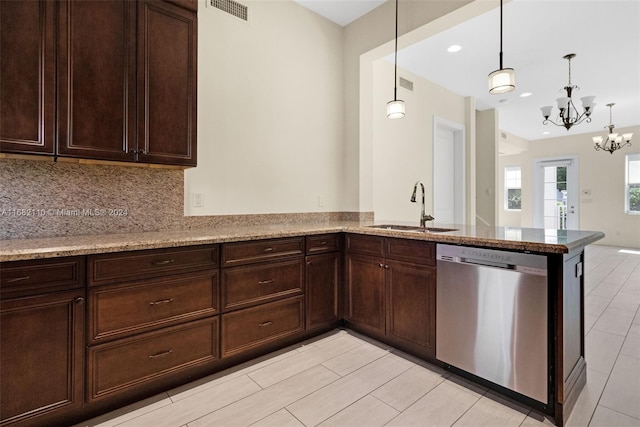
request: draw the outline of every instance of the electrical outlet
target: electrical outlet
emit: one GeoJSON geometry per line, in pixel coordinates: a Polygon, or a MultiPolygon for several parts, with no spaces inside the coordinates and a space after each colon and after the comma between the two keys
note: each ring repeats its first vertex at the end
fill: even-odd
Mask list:
{"type": "Polygon", "coordinates": [[[322,196],[318,196],[318,207],[324,207],[324,197],[322,196]]]}
{"type": "Polygon", "coordinates": [[[203,207],[204,205],[204,197],[203,193],[199,192],[193,192],[192,195],[192,207],[203,207]]]}

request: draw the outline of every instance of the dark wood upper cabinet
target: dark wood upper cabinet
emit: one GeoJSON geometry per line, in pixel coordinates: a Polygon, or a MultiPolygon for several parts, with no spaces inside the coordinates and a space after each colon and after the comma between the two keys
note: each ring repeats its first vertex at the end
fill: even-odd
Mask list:
{"type": "Polygon", "coordinates": [[[59,1],[58,50],[58,155],[108,160],[135,161],[136,113],[135,109],[136,67],[135,56],[136,50],[135,3],[121,0],[113,1],[59,1]]]}
{"type": "Polygon", "coordinates": [[[196,139],[197,19],[196,14],[169,3],[156,1],[140,1],[138,8],[138,160],[147,163],[163,163],[196,166],[196,139]]]}
{"type": "Polygon", "coordinates": [[[5,152],[15,152],[37,154],[54,154],[55,104],[55,48],[54,43],[55,3],[47,1],[4,1],[0,2],[0,77],[2,96],[0,96],[0,151],[5,152]]]}
{"type": "Polygon", "coordinates": [[[57,1],[1,1],[1,65],[2,91],[0,117],[0,150],[13,153],[44,154],[90,159],[189,166],[196,166],[197,49],[197,5],[190,1],[183,2],[110,0],[61,0],[57,1]]]}

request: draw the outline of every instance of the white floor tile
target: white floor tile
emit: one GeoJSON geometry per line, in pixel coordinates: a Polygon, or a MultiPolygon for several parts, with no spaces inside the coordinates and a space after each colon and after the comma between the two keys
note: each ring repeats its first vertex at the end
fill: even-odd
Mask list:
{"type": "Polygon", "coordinates": [[[601,406],[598,406],[588,427],[640,427],[640,419],[633,418],[601,406]]]}
{"type": "Polygon", "coordinates": [[[599,403],[600,405],[624,414],[635,418],[640,419],[640,359],[627,356],[620,354],[607,383],[599,403]]]}
{"type": "Polygon", "coordinates": [[[126,422],[121,426],[130,427],[150,426],[159,427],[175,427],[185,424],[238,400],[261,390],[257,384],[245,376],[241,376],[208,389],[146,414],[126,422]]]}
{"type": "Polygon", "coordinates": [[[635,315],[635,311],[617,310],[618,309],[607,308],[600,317],[592,329],[619,335],[624,336],[626,335],[635,315]]]}
{"type": "Polygon", "coordinates": [[[339,378],[336,374],[321,366],[317,366],[308,370],[289,378],[250,396],[234,402],[220,409],[194,421],[189,423],[189,427],[209,426],[246,426],[256,422],[274,413],[307,395],[335,381],[339,378]]]}
{"type": "Polygon", "coordinates": [[[436,372],[430,370],[421,366],[417,365],[382,386],[373,392],[372,395],[399,411],[403,411],[439,384],[443,382],[446,378],[436,372]]]}
{"type": "Polygon", "coordinates": [[[344,376],[362,367],[367,364],[388,354],[389,352],[378,347],[369,344],[365,344],[322,363],[322,365],[326,367],[341,376],[344,376]]]}
{"type": "Polygon", "coordinates": [[[480,399],[476,394],[470,393],[452,385],[445,381],[428,393],[390,422],[387,426],[394,427],[425,426],[428,419],[428,427],[451,426],[457,420],[480,399]]]}
{"type": "Polygon", "coordinates": [[[640,358],[640,324],[632,324],[626,337],[620,352],[622,354],[633,357],[640,358]]]}
{"type": "Polygon", "coordinates": [[[585,314],[596,316],[600,316],[611,301],[613,297],[605,297],[597,295],[593,295],[591,292],[585,299],[585,314]]]}
{"type": "Polygon", "coordinates": [[[525,419],[530,410],[522,405],[510,401],[506,399],[490,393],[486,393],[453,425],[457,427],[476,427],[484,426],[488,427],[501,426],[520,426],[525,419]]]}
{"type": "Polygon", "coordinates": [[[624,337],[596,330],[593,327],[586,337],[585,342],[585,349],[587,366],[592,369],[608,375],[611,371],[624,340],[624,337]]]}
{"type": "Polygon", "coordinates": [[[121,408],[103,415],[78,424],[73,427],[87,427],[92,426],[109,427],[118,425],[134,418],[136,418],[172,403],[167,394],[163,392],[162,394],[151,397],[121,408]]]}
{"type": "MultiPolygon", "coordinates": [[[[528,415],[523,422],[520,427],[533,427],[550,426],[554,426],[556,425],[553,421],[549,416],[538,413],[531,411],[528,415]]],[[[587,425],[585,424],[583,427],[587,425]]]]}
{"type": "Polygon", "coordinates": [[[574,407],[565,427],[582,427],[587,426],[595,410],[603,391],[607,381],[608,375],[589,368],[587,364],[587,381],[574,407]]]}
{"type": "Polygon", "coordinates": [[[266,417],[251,425],[251,427],[304,427],[304,425],[285,409],[282,409],[266,417]]]}
{"type": "Polygon", "coordinates": [[[599,318],[598,316],[594,316],[585,314],[584,317],[584,326],[585,334],[589,334],[588,333],[592,328],[599,318]]]}
{"type": "Polygon", "coordinates": [[[327,427],[353,427],[356,425],[370,427],[384,426],[389,421],[400,413],[383,402],[370,395],[367,395],[323,422],[318,426],[327,427]]]}
{"type": "Polygon", "coordinates": [[[407,366],[391,358],[383,357],[313,393],[288,406],[287,409],[307,426],[313,426],[329,418],[382,385],[396,377],[409,368],[407,366]]]}

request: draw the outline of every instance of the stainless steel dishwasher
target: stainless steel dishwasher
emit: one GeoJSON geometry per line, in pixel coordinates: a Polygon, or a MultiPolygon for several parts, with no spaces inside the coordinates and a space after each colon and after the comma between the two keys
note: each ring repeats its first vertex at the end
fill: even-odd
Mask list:
{"type": "Polygon", "coordinates": [[[547,264],[545,256],[495,250],[439,244],[437,248],[436,357],[440,361],[548,405],[548,353],[547,264]]]}

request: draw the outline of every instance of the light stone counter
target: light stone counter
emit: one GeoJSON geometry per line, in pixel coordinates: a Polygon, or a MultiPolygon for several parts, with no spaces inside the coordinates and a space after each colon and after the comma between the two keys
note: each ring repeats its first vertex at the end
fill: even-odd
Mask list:
{"type": "Polygon", "coordinates": [[[373,221],[321,221],[302,223],[280,223],[253,225],[230,225],[210,227],[193,230],[145,232],[134,233],[0,240],[0,262],[12,261],[149,249],[275,238],[338,232],[345,232],[431,241],[436,242],[522,251],[562,254],[587,245],[603,238],[604,233],[592,231],[574,231],[521,228],[489,227],[437,224],[435,226],[455,228],[459,230],[445,233],[432,233],[403,231],[369,228],[373,221]]]}

